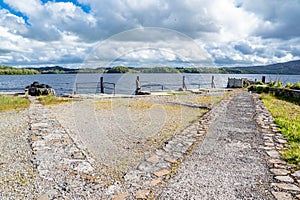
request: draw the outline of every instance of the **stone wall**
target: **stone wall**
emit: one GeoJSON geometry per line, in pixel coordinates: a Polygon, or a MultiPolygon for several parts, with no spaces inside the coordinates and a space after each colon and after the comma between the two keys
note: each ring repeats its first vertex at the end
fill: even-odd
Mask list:
{"type": "Polygon", "coordinates": [[[287,89],[279,88],[270,88],[270,92],[274,93],[275,96],[284,96],[293,98],[297,98],[300,99],[300,90],[287,89]]]}
{"type": "Polygon", "coordinates": [[[241,79],[232,78],[228,78],[227,88],[242,88],[244,84],[245,79],[241,78],[241,79]]]}

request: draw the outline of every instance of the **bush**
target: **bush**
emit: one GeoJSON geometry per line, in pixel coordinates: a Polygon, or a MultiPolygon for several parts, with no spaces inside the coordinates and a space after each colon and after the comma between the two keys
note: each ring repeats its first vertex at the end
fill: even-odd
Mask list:
{"type": "Polygon", "coordinates": [[[296,83],[289,88],[293,89],[300,90],[300,82],[298,82],[296,83]]]}
{"type": "Polygon", "coordinates": [[[259,85],[264,85],[266,84],[261,81],[259,81],[254,84],[259,85]]]}
{"type": "Polygon", "coordinates": [[[285,88],[290,89],[293,85],[294,84],[288,83],[287,83],[285,87],[285,88]]]}
{"type": "Polygon", "coordinates": [[[283,83],[279,80],[278,79],[276,87],[279,88],[283,88],[283,83]]]}

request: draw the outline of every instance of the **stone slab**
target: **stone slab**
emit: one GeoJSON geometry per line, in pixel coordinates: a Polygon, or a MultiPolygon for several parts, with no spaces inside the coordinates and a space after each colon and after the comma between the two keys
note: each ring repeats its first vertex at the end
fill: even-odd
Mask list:
{"type": "Polygon", "coordinates": [[[272,183],[271,186],[274,186],[284,190],[288,190],[293,191],[300,192],[300,188],[297,186],[293,184],[285,183],[272,183]]]}
{"type": "Polygon", "coordinates": [[[293,200],[292,195],[288,193],[284,192],[280,192],[272,191],[272,193],[276,200],[293,200]]]}
{"type": "Polygon", "coordinates": [[[294,183],[294,180],[289,176],[275,176],[275,179],[283,182],[294,183]]]}

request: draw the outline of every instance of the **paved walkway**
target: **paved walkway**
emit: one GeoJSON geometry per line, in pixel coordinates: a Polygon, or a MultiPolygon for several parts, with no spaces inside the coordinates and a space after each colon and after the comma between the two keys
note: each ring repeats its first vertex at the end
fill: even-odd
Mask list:
{"type": "Polygon", "coordinates": [[[259,199],[273,199],[272,195],[268,192],[268,182],[271,177],[261,146],[263,142],[254,119],[255,111],[255,107],[250,94],[246,92],[242,92],[235,95],[229,103],[216,111],[218,116],[212,123],[205,138],[198,147],[195,148],[193,155],[186,160],[179,169],[177,175],[170,182],[163,191],[159,197],[161,199],[259,199]]]}

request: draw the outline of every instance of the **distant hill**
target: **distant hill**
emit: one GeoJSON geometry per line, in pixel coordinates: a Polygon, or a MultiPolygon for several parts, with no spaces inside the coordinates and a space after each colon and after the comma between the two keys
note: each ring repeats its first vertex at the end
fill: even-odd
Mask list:
{"type": "Polygon", "coordinates": [[[236,73],[245,74],[279,74],[296,75],[300,75],[300,60],[296,60],[298,61],[291,61],[283,63],[280,63],[262,66],[242,67],[225,68],[221,68],[219,69],[223,71],[223,73],[227,73],[238,74],[236,73]]]}
{"type": "Polygon", "coordinates": [[[48,67],[30,68],[27,69],[33,69],[37,71],[42,74],[66,74],[83,73],[102,73],[106,70],[103,68],[95,68],[97,69],[83,68],[77,69],[67,68],[59,66],[53,66],[52,67],[48,67]]]}
{"type": "Polygon", "coordinates": [[[0,75],[25,74],[61,74],[84,73],[212,73],[235,74],[279,74],[296,75],[300,75],[300,60],[281,63],[262,66],[236,67],[210,68],[203,67],[201,68],[189,68],[181,67],[173,68],[165,66],[161,66],[145,68],[135,67],[129,67],[119,66],[104,68],[98,68],[94,69],[88,68],[84,68],[74,69],[57,66],[34,68],[17,68],[6,66],[0,66],[0,75]]]}
{"type": "Polygon", "coordinates": [[[40,73],[38,71],[33,69],[19,68],[15,68],[13,67],[0,65],[0,75],[29,75],[36,74],[40,73]]]}

